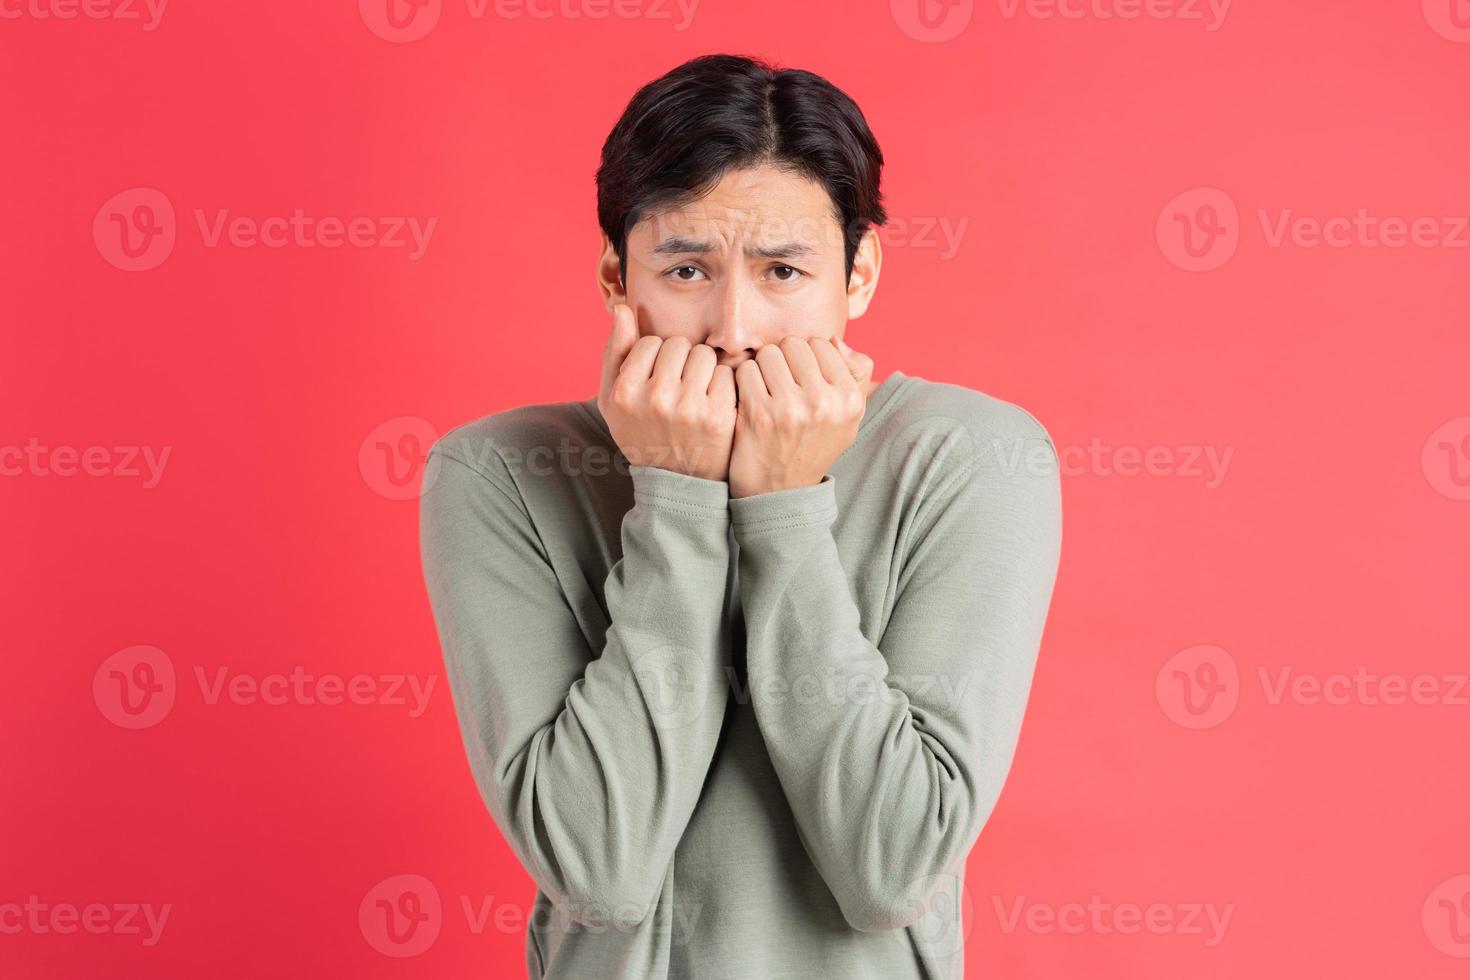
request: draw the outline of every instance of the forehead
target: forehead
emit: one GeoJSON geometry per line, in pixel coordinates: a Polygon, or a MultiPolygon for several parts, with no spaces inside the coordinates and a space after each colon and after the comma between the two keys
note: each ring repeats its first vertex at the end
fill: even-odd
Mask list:
{"type": "Polygon", "coordinates": [[[706,195],[689,203],[650,214],[630,231],[630,243],[649,249],[672,237],[703,238],[718,246],[736,239],[761,242],[796,241],[817,248],[841,246],[840,227],[832,200],[823,186],[810,178],[768,166],[727,172],[706,195]]]}

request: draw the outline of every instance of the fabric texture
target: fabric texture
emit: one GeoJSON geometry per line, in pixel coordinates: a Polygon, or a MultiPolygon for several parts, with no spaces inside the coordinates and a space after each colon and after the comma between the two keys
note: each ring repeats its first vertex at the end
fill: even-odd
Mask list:
{"type": "Polygon", "coordinates": [[[1060,558],[1061,506],[1057,451],[1044,427],[1024,409],[975,390],[894,372],[872,393],[856,439],[818,485],[731,500],[727,485],[651,466],[628,467],[593,400],[518,407],[457,427],[432,448],[420,510],[423,569],[471,771],[495,823],[536,886],[527,935],[527,975],[552,980],[779,978],[873,980],[960,978],[974,903],[963,887],[966,857],[995,805],[1013,759],[1060,558]]]}

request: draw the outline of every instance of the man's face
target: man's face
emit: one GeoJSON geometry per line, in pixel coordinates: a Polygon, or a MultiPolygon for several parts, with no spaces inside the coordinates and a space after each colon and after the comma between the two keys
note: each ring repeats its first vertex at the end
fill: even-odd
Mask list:
{"type": "Polygon", "coordinates": [[[683,207],[648,216],[628,232],[626,292],[617,285],[617,255],[605,241],[599,275],[609,307],[625,299],[636,311],[640,335],[678,336],[716,348],[720,364],[733,367],[754,356],[761,347],[789,336],[841,338],[848,319],[862,315],[875,286],[880,259],[877,234],[869,230],[860,246],[850,283],[845,272],[843,235],[830,198],[820,183],[771,167],[728,172],[708,195],[683,207]]]}

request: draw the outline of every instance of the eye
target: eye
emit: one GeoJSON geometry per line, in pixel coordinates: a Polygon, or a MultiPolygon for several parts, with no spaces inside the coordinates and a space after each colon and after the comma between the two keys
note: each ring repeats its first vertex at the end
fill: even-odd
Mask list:
{"type": "Polygon", "coordinates": [[[788,265],[780,265],[772,267],[772,273],[789,273],[789,275],[777,275],[777,281],[785,283],[795,282],[800,278],[806,275],[804,272],[788,265]]]}
{"type": "Polygon", "coordinates": [[[688,272],[703,276],[702,270],[695,266],[691,265],[681,265],[667,271],[664,275],[667,277],[671,277],[680,282],[693,282],[698,280],[681,274],[681,273],[688,272]]]}

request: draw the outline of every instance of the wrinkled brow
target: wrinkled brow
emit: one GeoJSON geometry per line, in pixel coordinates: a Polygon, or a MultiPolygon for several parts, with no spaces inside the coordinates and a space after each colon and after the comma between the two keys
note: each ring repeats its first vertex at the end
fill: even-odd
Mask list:
{"type": "MultiPolygon", "coordinates": [[[[816,251],[815,247],[807,243],[798,241],[786,241],[767,244],[747,245],[744,251],[747,258],[785,259],[811,255],[816,251]]],[[[668,237],[656,244],[651,251],[656,255],[704,254],[715,250],[711,242],[676,235],[668,237]]]]}

